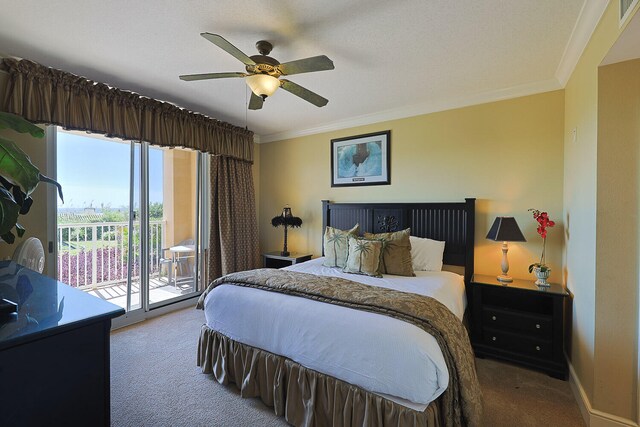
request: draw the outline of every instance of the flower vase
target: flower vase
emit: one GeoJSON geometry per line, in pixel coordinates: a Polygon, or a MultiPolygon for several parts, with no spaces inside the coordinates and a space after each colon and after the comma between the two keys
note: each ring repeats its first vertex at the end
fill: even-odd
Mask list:
{"type": "Polygon", "coordinates": [[[549,287],[550,285],[547,281],[551,271],[548,267],[543,270],[542,271],[540,267],[536,267],[532,270],[537,278],[535,282],[536,285],[540,287],[549,287]]]}

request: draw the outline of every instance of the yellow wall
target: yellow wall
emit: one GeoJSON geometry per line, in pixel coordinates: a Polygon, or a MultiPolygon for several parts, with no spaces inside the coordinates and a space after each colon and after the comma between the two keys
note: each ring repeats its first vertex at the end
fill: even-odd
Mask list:
{"type": "Polygon", "coordinates": [[[197,173],[197,152],[185,149],[163,149],[163,212],[166,222],[164,246],[168,247],[176,245],[182,241],[189,239],[195,240],[196,179],[197,173]]]}
{"type": "MultiPolygon", "coordinates": [[[[606,220],[607,215],[601,216],[609,187],[602,187],[607,181],[607,167],[615,176],[618,172],[611,159],[598,159],[607,148],[598,141],[598,67],[621,32],[618,23],[618,2],[611,2],[597,27],[579,61],[565,89],[564,176],[564,216],[566,228],[565,282],[574,294],[570,355],[571,363],[593,409],[636,421],[636,385],[633,379],[615,383],[621,373],[630,374],[630,364],[637,359],[637,343],[635,350],[628,349],[638,337],[621,349],[621,360],[616,356],[609,358],[605,354],[618,352],[618,348],[609,347],[613,340],[619,343],[616,337],[629,338],[637,329],[637,299],[632,292],[624,302],[626,306],[633,305],[632,309],[622,309],[614,294],[619,288],[603,275],[604,261],[617,257],[618,251],[608,252],[612,245],[601,246],[597,225],[606,220]],[[616,362],[625,360],[618,373],[616,362]],[[575,141],[572,132],[577,129],[575,141]]],[[[628,177],[634,179],[635,173],[628,177]]],[[[632,265],[637,265],[637,258],[632,265]]]]}
{"type": "Polygon", "coordinates": [[[640,220],[638,216],[640,197],[640,59],[599,68],[598,107],[597,186],[596,261],[596,312],[594,365],[595,369],[594,401],[601,410],[631,419],[635,418],[637,401],[638,299],[640,244],[640,220]],[[624,390],[626,393],[612,393],[611,390],[624,390]]]}
{"type": "Polygon", "coordinates": [[[312,253],[319,257],[322,248],[321,199],[328,199],[339,202],[380,201],[461,201],[466,197],[476,197],[476,273],[496,274],[500,272],[500,243],[485,240],[485,235],[497,215],[515,216],[528,242],[511,244],[509,254],[511,276],[530,279],[527,266],[539,258],[541,240],[535,231],[535,223],[527,209],[536,208],[548,211],[552,219],[558,220],[558,226],[550,231],[547,254],[552,270],[551,280],[561,281],[562,241],[563,120],[564,102],[562,90],[547,93],[348,129],[265,144],[260,146],[260,241],[263,250],[279,250],[282,246],[282,230],[270,227],[270,219],[279,213],[285,204],[290,204],[294,214],[304,219],[303,227],[290,232],[289,247],[291,251],[312,253]],[[391,186],[335,188],[330,187],[330,139],[378,131],[391,129],[391,186]]]}

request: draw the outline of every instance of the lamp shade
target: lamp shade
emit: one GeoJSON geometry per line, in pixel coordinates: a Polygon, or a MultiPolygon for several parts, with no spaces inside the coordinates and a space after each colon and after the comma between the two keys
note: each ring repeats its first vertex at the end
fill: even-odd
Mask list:
{"type": "Polygon", "coordinates": [[[280,80],[272,76],[265,74],[255,74],[249,76],[245,78],[246,82],[251,89],[253,93],[260,97],[265,98],[272,95],[277,89],[280,85],[280,80]]]}
{"type": "Polygon", "coordinates": [[[496,241],[513,242],[527,242],[519,227],[514,217],[496,217],[496,218],[486,237],[488,239],[496,241]]]}

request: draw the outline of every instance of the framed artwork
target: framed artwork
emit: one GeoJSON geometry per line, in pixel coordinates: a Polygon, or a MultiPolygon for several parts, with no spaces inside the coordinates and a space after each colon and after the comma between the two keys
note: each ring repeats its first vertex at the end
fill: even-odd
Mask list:
{"type": "Polygon", "coordinates": [[[354,136],[331,140],[331,170],[332,174],[331,187],[379,185],[390,185],[390,130],[381,132],[354,136]]]}

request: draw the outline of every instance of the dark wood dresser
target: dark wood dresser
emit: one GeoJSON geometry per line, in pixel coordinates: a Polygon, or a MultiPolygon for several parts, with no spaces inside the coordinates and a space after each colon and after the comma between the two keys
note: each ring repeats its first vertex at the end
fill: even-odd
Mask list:
{"type": "Polygon", "coordinates": [[[110,426],[110,334],[111,319],[125,313],[122,308],[11,262],[3,261],[0,265],[0,297],[18,302],[18,314],[0,316],[0,426],[110,426]]]}
{"type": "Polygon", "coordinates": [[[306,254],[292,253],[288,256],[282,256],[280,251],[274,252],[263,253],[264,267],[267,268],[282,268],[293,265],[299,263],[311,260],[312,256],[311,254],[306,254]]]}
{"type": "Polygon", "coordinates": [[[489,356],[515,363],[545,372],[556,378],[567,379],[567,366],[564,349],[565,321],[569,294],[561,285],[553,284],[548,288],[539,288],[534,284],[534,280],[517,280],[504,284],[498,281],[495,276],[474,275],[471,284],[472,302],[471,339],[477,357],[489,356]]]}

